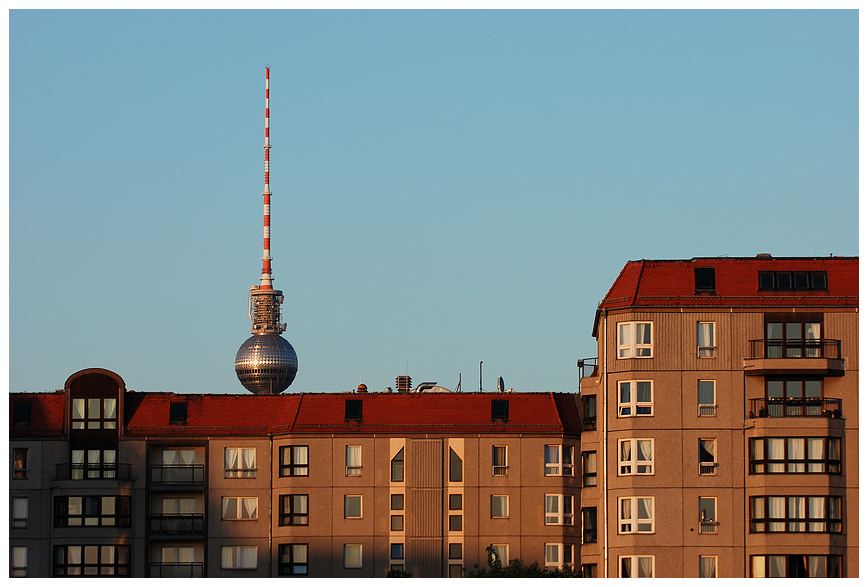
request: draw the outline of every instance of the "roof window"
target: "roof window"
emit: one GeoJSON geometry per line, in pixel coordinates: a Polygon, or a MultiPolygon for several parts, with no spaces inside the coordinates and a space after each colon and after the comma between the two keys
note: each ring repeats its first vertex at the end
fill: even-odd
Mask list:
{"type": "Polygon", "coordinates": [[[827,290],[827,275],[825,271],[817,272],[798,271],[796,272],[758,272],[760,290],[827,290]]]}
{"type": "Polygon", "coordinates": [[[169,415],[170,424],[187,424],[187,412],[188,402],[171,402],[170,405],[170,417],[169,415]]]}
{"type": "Polygon", "coordinates": [[[509,400],[492,400],[491,405],[491,419],[494,421],[509,421],[509,400]]]}
{"type": "Polygon", "coordinates": [[[31,420],[31,415],[32,403],[29,401],[18,401],[14,403],[13,414],[13,425],[28,425],[31,420]]]}
{"type": "Polygon", "coordinates": [[[695,290],[698,292],[702,291],[705,292],[715,292],[715,269],[712,267],[695,267],[695,290]]]}
{"type": "Polygon", "coordinates": [[[349,400],[345,400],[345,421],[362,421],[362,400],[349,400]]]}

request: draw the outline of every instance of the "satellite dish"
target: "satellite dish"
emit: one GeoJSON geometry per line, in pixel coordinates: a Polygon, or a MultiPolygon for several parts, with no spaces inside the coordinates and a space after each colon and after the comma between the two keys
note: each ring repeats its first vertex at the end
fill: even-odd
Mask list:
{"type": "Polygon", "coordinates": [[[504,381],[502,377],[498,377],[498,392],[503,393],[505,390],[505,386],[504,381]]]}

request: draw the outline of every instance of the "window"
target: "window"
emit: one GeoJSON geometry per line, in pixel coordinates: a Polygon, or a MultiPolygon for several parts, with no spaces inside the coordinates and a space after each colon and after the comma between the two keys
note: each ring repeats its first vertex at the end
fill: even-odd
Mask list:
{"type": "Polygon", "coordinates": [[[390,499],[390,510],[404,510],[404,494],[391,494],[390,499]]]}
{"type": "Polygon", "coordinates": [[[597,456],[596,451],[588,451],[582,453],[583,467],[583,486],[588,487],[597,486],[597,456]]]}
{"type": "Polygon", "coordinates": [[[619,524],[619,534],[654,533],[654,497],[628,497],[626,498],[618,498],[619,524]]]}
{"type": "Polygon", "coordinates": [[[717,556],[699,556],[699,578],[717,578],[717,556]]]}
{"type": "Polygon", "coordinates": [[[461,564],[449,564],[448,573],[448,578],[463,578],[463,569],[461,564]]]}
{"type": "Polygon", "coordinates": [[[391,543],[390,548],[390,559],[404,559],[404,543],[391,543]]]}
{"type": "Polygon", "coordinates": [[[32,402],[28,401],[15,401],[13,408],[13,412],[12,425],[28,425],[31,420],[32,402]]]}
{"type": "Polygon", "coordinates": [[[698,405],[698,414],[700,417],[705,416],[716,416],[716,381],[712,380],[699,380],[697,383],[698,405]]]}
{"type": "Polygon", "coordinates": [[[491,495],[490,510],[490,518],[508,518],[508,495],[491,495]]]}
{"type": "Polygon", "coordinates": [[[545,543],[545,567],[559,569],[563,568],[571,568],[573,563],[573,545],[557,543],[551,544],[545,543]]]}
{"type": "Polygon", "coordinates": [[[655,556],[619,556],[619,578],[653,578],[654,574],[655,556]]]}
{"type": "Polygon", "coordinates": [[[653,415],[653,387],[651,381],[620,381],[619,386],[618,417],[643,416],[649,416],[653,415]]]}
{"type": "Polygon", "coordinates": [[[27,528],[28,518],[28,497],[12,497],[12,505],[11,528],[16,529],[27,528]]]}
{"type": "Polygon", "coordinates": [[[353,421],[360,422],[362,419],[362,400],[345,400],[345,421],[353,421]]]}
{"type": "Polygon", "coordinates": [[[498,446],[496,445],[492,447],[492,476],[506,476],[508,467],[507,460],[507,446],[498,446]]]}
{"type": "Polygon", "coordinates": [[[54,547],[54,576],[130,576],[130,545],[65,545],[54,547]]]}
{"type": "Polygon", "coordinates": [[[825,533],[840,533],[842,529],[841,498],[837,496],[763,496],[751,498],[751,533],[779,532],[798,533],[808,532],[825,533]]]}
{"type": "Polygon", "coordinates": [[[258,515],[258,498],[254,497],[222,497],[222,519],[227,520],[248,520],[257,519],[258,515]]]}
{"type": "Polygon", "coordinates": [[[280,477],[309,476],[309,447],[306,445],[292,445],[280,447],[280,477]]]}
{"type": "Polygon", "coordinates": [[[697,322],[697,356],[701,358],[704,357],[714,357],[716,349],[715,328],[715,323],[711,322],[697,322]]]}
{"type": "Polygon", "coordinates": [[[117,451],[113,449],[100,450],[96,449],[83,450],[79,449],[75,449],[71,451],[71,479],[117,478],[117,451]]]}
{"type": "Polygon", "coordinates": [[[449,481],[452,482],[462,482],[462,460],[452,448],[450,448],[449,481]]]}
{"type": "Polygon", "coordinates": [[[508,544],[493,544],[490,546],[491,550],[490,559],[489,559],[493,567],[495,564],[500,565],[506,565],[509,561],[509,553],[508,555],[509,548],[508,544]]]}
{"type": "Polygon", "coordinates": [[[582,519],[582,544],[595,543],[597,542],[597,507],[586,507],[581,509],[582,519]]]}
{"type": "Polygon", "coordinates": [[[840,438],[798,438],[750,438],[749,443],[749,466],[750,474],[801,473],[841,474],[840,438]]]}
{"type": "Polygon", "coordinates": [[[817,357],[823,356],[822,332],[822,322],[813,315],[797,322],[780,320],[779,315],[773,315],[777,317],[766,316],[772,320],[766,322],[766,358],[784,358],[817,357]]]}
{"type": "Polygon", "coordinates": [[[618,330],[618,358],[646,358],[652,356],[652,322],[625,322],[617,324],[618,330]]]}
{"type": "Polygon", "coordinates": [[[13,479],[27,479],[27,448],[13,448],[13,479]]]}
{"type": "Polygon", "coordinates": [[[202,561],[196,561],[196,556],[194,547],[190,546],[172,546],[170,547],[164,546],[160,548],[160,558],[151,565],[151,577],[179,578],[190,578],[194,577],[199,578],[203,577],[203,571],[204,565],[202,561]]]}
{"type": "Polygon", "coordinates": [[[187,424],[187,410],[188,402],[170,402],[170,414],[169,416],[170,424],[187,424]]]}
{"type": "Polygon", "coordinates": [[[65,527],[94,526],[130,527],[130,496],[63,496],[55,498],[55,513],[54,526],[58,528],[65,527]]]}
{"type": "Polygon", "coordinates": [[[626,439],[619,441],[619,476],[632,475],[651,475],[654,473],[653,468],[653,439],[626,439]]]}
{"type": "Polygon", "coordinates": [[[344,544],[344,568],[362,568],[362,544],[344,544]]]}
{"type": "Polygon", "coordinates": [[[573,495],[554,494],[550,495],[548,493],[545,497],[545,525],[573,525],[573,495]]]}
{"type": "Polygon", "coordinates": [[[346,445],[346,476],[357,476],[361,475],[361,446],[346,445]]]}
{"type": "Polygon", "coordinates": [[[448,559],[462,559],[463,543],[448,543],[448,559]]]}
{"type": "Polygon", "coordinates": [[[222,546],[221,553],[221,569],[257,569],[257,546],[222,546]]]}
{"type": "MultiPolygon", "coordinates": [[[[152,481],[168,483],[204,483],[204,464],[196,464],[197,457],[196,450],[192,448],[164,448],[161,453],[162,459],[161,465],[152,466],[152,481]]],[[[204,449],[201,454],[204,461],[204,449]]]]}
{"type": "Polygon", "coordinates": [[[256,452],[255,448],[225,448],[224,454],[225,478],[254,478],[256,473],[256,452]]]}
{"type": "Polygon", "coordinates": [[[391,482],[404,482],[404,448],[402,447],[391,461],[391,482]]]}
{"type": "Polygon", "coordinates": [[[696,293],[703,292],[713,292],[715,289],[715,267],[694,267],[695,281],[695,287],[696,293]]]}
{"type": "Polygon", "coordinates": [[[448,524],[449,522],[449,531],[462,531],[462,515],[449,515],[448,524]]]}
{"type": "Polygon", "coordinates": [[[573,463],[574,447],[569,445],[545,445],[545,476],[573,476],[573,463]]]}
{"type": "Polygon", "coordinates": [[[835,555],[764,555],[751,557],[751,577],[800,578],[804,577],[819,578],[842,578],[842,557],[835,555]]]}
{"type": "Polygon", "coordinates": [[[492,413],[491,418],[494,421],[508,421],[509,417],[509,400],[491,400],[492,413]]]}
{"type": "Polygon", "coordinates": [[[308,544],[283,544],[279,545],[279,562],[278,573],[282,576],[303,576],[308,574],[308,544]]]}
{"type": "Polygon", "coordinates": [[[305,526],[309,524],[309,498],[308,494],[280,495],[280,518],[279,525],[284,526],[305,526]]]}
{"type": "Polygon", "coordinates": [[[827,290],[827,276],[826,272],[758,272],[760,290],[772,290],[776,289],[781,290],[800,289],[827,290]]]}
{"type": "Polygon", "coordinates": [[[12,547],[11,566],[12,568],[10,574],[11,577],[23,577],[27,576],[27,547],[19,546],[12,547]]]}
{"type": "Polygon", "coordinates": [[[581,564],[581,578],[597,578],[597,563],[592,563],[588,564],[581,564]]]}
{"type": "Polygon", "coordinates": [[[462,503],[463,499],[463,494],[449,494],[449,510],[462,510],[463,508],[462,503]]]}
{"type": "Polygon", "coordinates": [[[712,533],[716,533],[719,523],[717,519],[716,508],[717,497],[699,497],[699,534],[712,533]]]}
{"type": "Polygon", "coordinates": [[[716,469],[718,465],[716,457],[717,453],[717,439],[699,439],[699,475],[712,475],[716,474],[716,469]]]}
{"type": "Polygon", "coordinates": [[[404,515],[390,515],[390,530],[393,531],[399,532],[404,530],[404,515]]]}
{"type": "Polygon", "coordinates": [[[117,429],[117,398],[72,398],[72,408],[71,421],[72,429],[117,429]]]}
{"type": "Polygon", "coordinates": [[[362,495],[344,495],[344,518],[362,518],[362,495]]]}
{"type": "Polygon", "coordinates": [[[596,430],[596,395],[591,395],[582,397],[583,430],[596,430]]]}

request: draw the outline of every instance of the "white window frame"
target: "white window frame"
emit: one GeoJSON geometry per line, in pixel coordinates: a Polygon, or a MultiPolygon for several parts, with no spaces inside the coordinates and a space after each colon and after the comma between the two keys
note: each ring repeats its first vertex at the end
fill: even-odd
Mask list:
{"type": "Polygon", "coordinates": [[[718,445],[717,438],[698,438],[698,449],[700,449],[703,441],[709,441],[713,442],[712,449],[713,447],[712,453],[713,461],[709,462],[700,460],[699,465],[699,474],[704,476],[709,475],[716,475],[716,470],[718,466],[718,445]]]}
{"type": "Polygon", "coordinates": [[[361,445],[346,445],[346,476],[360,476],[362,467],[361,463],[362,461],[362,449],[361,445]],[[350,455],[354,452],[357,453],[357,458],[354,458],[350,455]]]}
{"type": "Polygon", "coordinates": [[[238,521],[257,520],[259,511],[258,504],[258,497],[241,497],[230,496],[226,497],[222,497],[221,510],[221,516],[223,520],[230,521],[238,521]],[[245,500],[254,500],[255,504],[255,516],[251,517],[244,517],[244,509],[243,504],[245,500]],[[227,517],[226,502],[231,499],[236,500],[236,506],[235,517],[227,517]]]}
{"type": "MultiPolygon", "coordinates": [[[[498,553],[502,567],[506,567],[509,562],[509,544],[490,544],[491,548],[498,553]],[[500,556],[499,550],[505,551],[505,556],[500,556]]],[[[493,562],[493,555],[489,558],[489,562],[493,562]]]]}
{"type": "Polygon", "coordinates": [[[618,455],[619,463],[618,476],[654,475],[654,438],[640,438],[632,439],[622,439],[618,441],[618,455]],[[650,461],[639,460],[639,442],[648,442],[649,440],[651,444],[651,457],[650,461]],[[623,445],[630,445],[629,459],[623,460],[623,445]],[[640,472],[640,467],[646,468],[640,472]]]}
{"type": "Polygon", "coordinates": [[[652,380],[622,380],[618,382],[618,417],[650,417],[654,415],[654,384],[652,380]],[[639,383],[647,383],[650,390],[650,401],[638,401],[638,395],[639,383]],[[622,401],[622,392],[625,385],[629,385],[629,399],[626,401],[622,401]]]}
{"type": "Polygon", "coordinates": [[[363,516],[363,500],[362,495],[348,494],[344,496],[344,519],[361,519],[363,516]],[[348,516],[347,513],[348,498],[358,498],[358,502],[359,516],[348,516]]]}
{"type": "Polygon", "coordinates": [[[490,517],[493,519],[502,519],[509,518],[509,495],[497,494],[492,494],[490,498],[490,517]],[[495,498],[499,498],[502,503],[502,515],[494,516],[494,504],[495,498]]]}
{"type": "Polygon", "coordinates": [[[699,555],[699,578],[717,578],[717,570],[718,556],[711,556],[699,555]],[[703,560],[711,561],[711,570],[712,572],[710,576],[706,577],[702,576],[703,564],[703,560]]]}
{"type": "Polygon", "coordinates": [[[638,577],[639,565],[639,559],[651,559],[651,572],[650,579],[655,577],[655,555],[629,555],[627,556],[618,556],[618,574],[619,578],[628,578],[638,577]],[[623,568],[623,563],[624,559],[630,559],[631,563],[631,568],[630,575],[626,577],[622,574],[623,568]]]}
{"type": "Polygon", "coordinates": [[[697,393],[698,417],[713,417],[717,415],[717,410],[718,406],[717,402],[716,385],[716,380],[697,380],[697,393]],[[704,404],[699,402],[699,388],[701,383],[711,383],[713,395],[713,404],[704,404]]]}
{"type": "Polygon", "coordinates": [[[363,568],[363,544],[344,544],[343,559],[343,564],[344,568],[363,568]],[[357,546],[358,552],[358,565],[352,565],[348,564],[348,548],[355,549],[357,546]]]}
{"type": "Polygon", "coordinates": [[[653,358],[653,349],[654,335],[653,322],[649,321],[631,321],[629,322],[620,322],[616,324],[617,331],[618,359],[633,358],[653,358]],[[650,342],[637,342],[637,338],[638,332],[637,325],[648,325],[650,342]]]}
{"type": "Polygon", "coordinates": [[[697,321],[697,358],[713,358],[716,356],[717,344],[717,331],[715,322],[707,321],[697,321]],[[710,342],[700,340],[703,325],[711,325],[711,338],[710,345],[702,345],[701,342],[710,342]]]}
{"type": "Polygon", "coordinates": [[[256,451],[255,447],[224,447],[224,477],[228,479],[233,478],[255,478],[257,470],[256,463],[256,451]],[[237,467],[233,468],[228,467],[230,452],[235,452],[237,467]],[[245,466],[245,455],[253,454],[252,468],[245,466]]]}
{"type": "Polygon", "coordinates": [[[655,498],[651,496],[637,496],[635,497],[619,497],[617,507],[619,521],[618,534],[651,534],[655,533],[655,498]],[[640,518],[638,504],[640,499],[645,500],[650,500],[650,506],[649,510],[650,518],[640,518]],[[623,502],[630,502],[630,513],[629,517],[624,516],[623,502]],[[647,526],[650,525],[650,529],[639,529],[640,524],[647,526]]]}
{"type": "Polygon", "coordinates": [[[545,525],[573,525],[575,517],[574,496],[566,494],[546,494],[544,501],[544,521],[545,525]],[[555,506],[554,511],[549,507],[550,503],[555,506]],[[566,509],[570,509],[568,514],[566,509]]]}
{"type": "Polygon", "coordinates": [[[545,476],[574,476],[575,466],[575,447],[572,445],[551,445],[547,444],[544,448],[544,454],[545,466],[544,470],[545,476]],[[558,460],[555,462],[550,459],[549,448],[554,449],[552,456],[558,460]],[[566,461],[565,457],[569,459],[569,465],[566,461]]]}
{"type": "Polygon", "coordinates": [[[239,570],[244,569],[257,569],[258,550],[258,546],[238,546],[232,545],[230,546],[222,546],[221,551],[221,569],[235,569],[239,570]],[[253,549],[253,566],[242,566],[242,551],[248,549],[253,549]],[[226,558],[227,552],[234,552],[234,555],[230,555],[235,562],[235,566],[224,566],[226,558]]]}
{"type": "Polygon", "coordinates": [[[560,569],[565,568],[574,569],[574,545],[561,543],[545,543],[544,548],[545,568],[555,568],[560,569]],[[556,560],[551,560],[548,555],[553,552],[549,547],[554,547],[553,551],[556,556],[556,560]]]}
{"type": "Polygon", "coordinates": [[[717,516],[718,512],[718,508],[717,497],[708,497],[700,496],[698,509],[699,531],[700,534],[713,534],[717,533],[717,527],[719,523],[717,516]],[[701,505],[703,500],[712,500],[714,511],[710,514],[706,511],[704,515],[701,505]]]}

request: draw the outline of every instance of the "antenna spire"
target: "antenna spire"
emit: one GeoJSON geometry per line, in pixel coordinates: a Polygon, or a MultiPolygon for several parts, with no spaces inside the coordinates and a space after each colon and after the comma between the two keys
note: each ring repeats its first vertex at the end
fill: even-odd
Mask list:
{"type": "Polygon", "coordinates": [[[260,289],[267,290],[272,289],[272,276],[270,248],[270,200],[271,196],[270,185],[270,135],[269,130],[270,122],[269,99],[269,76],[270,68],[266,66],[265,114],[265,137],[264,150],[265,154],[264,173],[263,208],[263,241],[262,274],[260,278],[260,289]]]}

